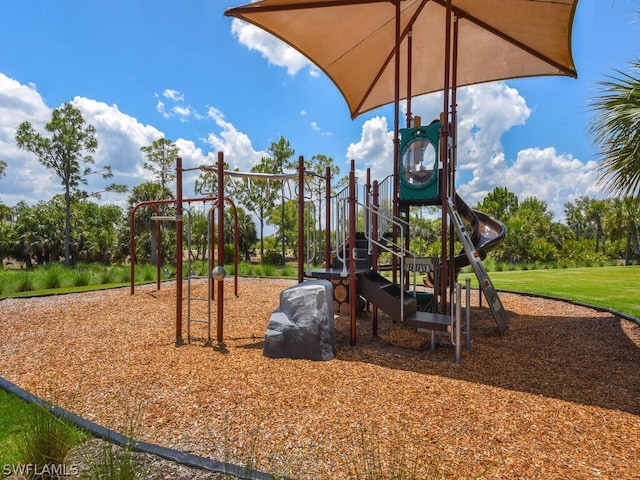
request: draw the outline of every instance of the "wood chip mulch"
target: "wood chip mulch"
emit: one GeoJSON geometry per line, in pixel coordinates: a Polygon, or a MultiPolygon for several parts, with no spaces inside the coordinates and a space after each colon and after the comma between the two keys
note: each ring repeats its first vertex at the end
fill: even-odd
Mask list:
{"type": "MultiPolygon", "coordinates": [[[[379,337],[372,337],[370,315],[364,311],[358,314],[358,345],[349,346],[349,317],[340,315],[335,319],[337,358],[327,362],[267,358],[262,355],[263,339],[270,314],[278,306],[279,292],[295,283],[287,280],[241,278],[237,299],[229,278],[225,288],[224,343],[205,346],[206,329],[202,323],[192,326],[192,343],[175,347],[175,283],[165,283],[159,292],[152,286],[138,287],[132,297],[128,288],[32,299],[0,300],[0,375],[18,386],[92,421],[122,432],[135,419],[137,438],[183,451],[241,464],[257,461],[256,468],[298,479],[344,479],[363,457],[362,444],[370,453],[378,450],[383,462],[391,462],[400,455],[436,472],[432,478],[545,479],[639,479],[640,471],[640,327],[635,323],[581,306],[511,294],[500,294],[511,321],[507,334],[498,336],[488,307],[478,307],[478,291],[472,293],[472,346],[456,367],[453,348],[447,339],[434,353],[429,350],[429,336],[393,324],[385,314],[380,316],[379,337]]],[[[192,316],[204,319],[206,302],[193,302],[192,316]]],[[[194,284],[194,295],[204,296],[206,284],[194,284]]],[[[212,303],[213,333],[215,339],[216,302],[212,303]]]]}

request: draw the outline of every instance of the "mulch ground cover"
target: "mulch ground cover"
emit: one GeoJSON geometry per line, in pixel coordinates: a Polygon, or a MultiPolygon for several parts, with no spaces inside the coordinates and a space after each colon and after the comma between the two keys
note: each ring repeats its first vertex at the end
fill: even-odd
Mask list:
{"type": "MultiPolygon", "coordinates": [[[[159,292],[152,286],[138,287],[133,297],[127,288],[54,297],[0,300],[0,376],[37,395],[90,420],[117,430],[128,428],[134,419],[137,438],[184,451],[242,464],[257,462],[256,468],[300,479],[353,478],[350,473],[364,457],[377,452],[382,463],[419,464],[419,478],[572,478],[640,479],[640,326],[610,314],[561,302],[511,294],[500,294],[511,321],[506,335],[499,336],[488,308],[478,306],[478,292],[472,294],[472,346],[458,367],[448,339],[434,352],[429,350],[429,337],[380,316],[379,336],[372,336],[370,313],[358,313],[358,345],[349,346],[349,316],[335,317],[337,358],[327,362],[267,358],[262,355],[263,339],[271,312],[278,306],[279,292],[295,283],[287,280],[240,279],[238,298],[234,296],[231,281],[225,289],[224,343],[205,346],[207,333],[205,324],[193,324],[191,344],[175,347],[175,283],[165,283],[159,292]]],[[[198,319],[206,316],[206,302],[194,302],[191,313],[198,319]]],[[[205,296],[206,283],[194,283],[194,296],[205,296]]],[[[215,301],[212,330],[215,338],[215,301]]]]}

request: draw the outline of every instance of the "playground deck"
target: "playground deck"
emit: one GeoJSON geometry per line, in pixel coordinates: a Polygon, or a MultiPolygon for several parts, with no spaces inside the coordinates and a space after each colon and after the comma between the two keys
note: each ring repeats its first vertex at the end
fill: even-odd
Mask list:
{"type": "MultiPolygon", "coordinates": [[[[511,320],[508,333],[499,337],[489,309],[474,308],[472,327],[473,346],[458,367],[451,361],[452,347],[445,345],[431,353],[428,336],[403,327],[381,315],[378,338],[371,337],[369,316],[358,314],[358,345],[349,347],[349,316],[336,317],[337,359],[326,363],[262,357],[263,338],[270,312],[278,306],[279,292],[294,282],[278,280],[241,279],[238,299],[228,287],[225,297],[225,343],[206,348],[200,339],[179,348],[174,347],[174,283],[167,283],[157,293],[152,286],[140,287],[132,297],[127,289],[31,299],[6,299],[0,302],[0,376],[91,420],[117,430],[130,426],[130,418],[137,416],[137,431],[141,439],[205,456],[245,463],[252,445],[257,457],[275,455],[289,467],[289,477],[301,479],[346,478],[345,471],[357,460],[361,428],[383,453],[402,450],[429,463],[431,459],[450,478],[636,478],[640,454],[640,379],[640,326],[590,309],[552,301],[507,294],[500,294],[511,320]]],[[[262,470],[282,471],[263,458],[262,470]]]]}

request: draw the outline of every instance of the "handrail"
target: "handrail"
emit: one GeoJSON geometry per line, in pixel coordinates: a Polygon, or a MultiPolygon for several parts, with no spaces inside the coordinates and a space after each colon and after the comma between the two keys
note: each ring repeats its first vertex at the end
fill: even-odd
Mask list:
{"type": "MultiPolygon", "coordinates": [[[[404,247],[404,226],[408,227],[408,222],[402,219],[381,211],[375,206],[371,206],[356,202],[356,205],[363,209],[366,215],[378,215],[378,218],[382,217],[387,221],[387,225],[395,225],[399,227],[400,235],[400,245],[389,242],[397,248],[392,248],[378,241],[379,236],[379,232],[372,232],[376,234],[374,235],[369,231],[365,231],[364,234],[369,243],[369,251],[371,251],[371,245],[373,244],[397,257],[400,261],[400,271],[404,273],[400,277],[400,318],[404,319],[404,298],[405,290],[404,279],[405,261],[407,256],[413,257],[414,277],[414,288],[415,286],[415,269],[416,255],[404,247]]],[[[372,221],[368,221],[368,225],[372,225],[372,221]]]]}
{"type": "MultiPolygon", "coordinates": [[[[388,215],[382,220],[387,220],[389,215],[393,216],[393,185],[393,176],[389,175],[378,183],[378,211],[386,213],[388,215]]],[[[389,229],[390,224],[382,222],[378,226],[380,231],[384,232],[389,229]]]]}
{"type": "Polygon", "coordinates": [[[347,256],[346,243],[349,233],[347,209],[348,209],[349,190],[347,186],[333,196],[334,207],[332,209],[335,237],[335,246],[336,258],[341,261],[343,265],[343,269],[341,273],[342,278],[348,276],[347,267],[347,256]],[[342,256],[340,251],[342,245],[342,256]]]}
{"type": "Polygon", "coordinates": [[[315,229],[316,213],[316,207],[314,201],[308,201],[304,202],[305,214],[304,216],[305,220],[305,224],[304,229],[307,237],[305,254],[306,272],[305,272],[307,276],[311,276],[310,265],[317,255],[319,251],[317,243],[317,233],[315,229]]]}

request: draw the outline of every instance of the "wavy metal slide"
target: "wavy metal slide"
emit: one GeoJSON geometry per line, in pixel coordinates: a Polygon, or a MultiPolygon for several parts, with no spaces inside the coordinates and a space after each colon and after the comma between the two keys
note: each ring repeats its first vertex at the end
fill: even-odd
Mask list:
{"type": "MultiPolygon", "coordinates": [[[[503,223],[492,217],[480,211],[470,208],[462,198],[455,193],[454,203],[461,218],[471,225],[471,240],[483,261],[486,257],[488,252],[494,248],[499,242],[503,240],[506,234],[506,227],[503,223]]],[[[464,250],[460,254],[455,257],[455,267],[457,271],[470,264],[469,260],[464,250]]]]}

